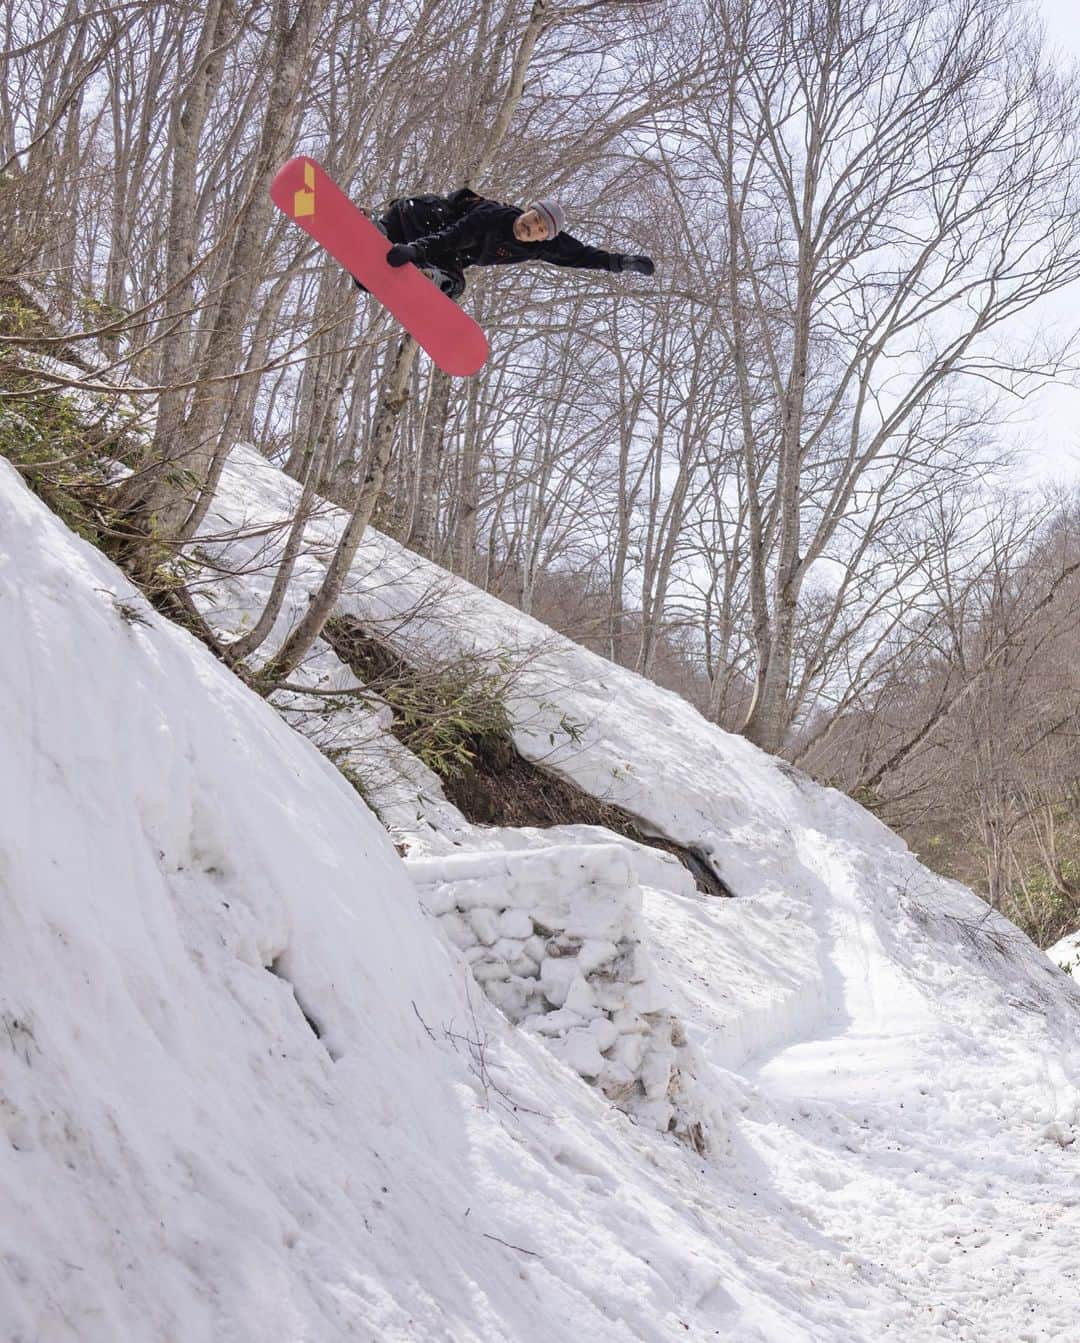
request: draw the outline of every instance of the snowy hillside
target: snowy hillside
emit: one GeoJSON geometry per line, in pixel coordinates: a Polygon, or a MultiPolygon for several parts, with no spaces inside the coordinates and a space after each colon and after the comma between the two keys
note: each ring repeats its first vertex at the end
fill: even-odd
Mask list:
{"type": "MultiPolygon", "coordinates": [[[[420,647],[527,653],[511,706],[521,750],[695,851],[737,898],[704,895],[675,860],[590,827],[503,829],[471,826],[371,716],[356,718],[354,753],[388,769],[377,802],[406,860],[358,795],[315,748],[183,633],[163,622],[107,560],[67,532],[0,462],[0,1016],[0,1336],[15,1341],[422,1340],[468,1343],[722,1339],[748,1343],[1075,1340],[1080,1334],[1075,1258],[1080,1192],[1072,1141],[1080,1121],[1079,987],[970,894],[929,874],[871,816],[707,724],[685,703],[585,652],[376,536],[363,549],[343,610],[367,620],[415,609],[423,592],[439,593],[406,635],[420,647]]],[[[251,538],[228,547],[238,569],[267,546],[266,524],[288,515],[296,486],[252,453],[236,453],[207,533],[246,520],[251,538]]],[[[219,627],[237,629],[258,605],[259,575],[248,572],[204,595],[219,627]]],[[[323,511],[290,598],[303,605],[342,518],[323,511]]],[[[349,675],[325,647],[306,674],[344,685],[349,675]]]]}

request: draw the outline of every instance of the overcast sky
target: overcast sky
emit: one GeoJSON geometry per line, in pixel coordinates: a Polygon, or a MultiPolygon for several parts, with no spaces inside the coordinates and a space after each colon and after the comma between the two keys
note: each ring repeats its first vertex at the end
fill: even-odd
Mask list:
{"type": "Polygon", "coordinates": [[[1080,56],[1080,4],[1075,0],[1040,0],[1041,6],[1049,34],[1053,42],[1075,55],[1080,56]]]}

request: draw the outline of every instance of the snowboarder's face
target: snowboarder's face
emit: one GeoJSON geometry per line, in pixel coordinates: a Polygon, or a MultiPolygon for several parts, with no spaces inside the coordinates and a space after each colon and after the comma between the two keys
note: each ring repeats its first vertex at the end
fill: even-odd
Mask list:
{"type": "Polygon", "coordinates": [[[515,238],[521,242],[537,242],[546,240],[549,236],[547,226],[541,215],[535,210],[527,210],[514,221],[513,230],[515,238]]]}

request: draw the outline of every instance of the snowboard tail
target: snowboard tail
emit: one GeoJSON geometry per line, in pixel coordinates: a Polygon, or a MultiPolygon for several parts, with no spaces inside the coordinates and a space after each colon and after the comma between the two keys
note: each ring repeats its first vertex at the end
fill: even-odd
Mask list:
{"type": "Polygon", "coordinates": [[[411,263],[396,269],[385,261],[391,244],[370,219],[365,216],[314,161],[301,155],[285,164],[274,178],[270,192],[274,204],[328,252],[366,288],[372,296],[391,312],[442,370],[454,376],[469,376],[480,370],[488,355],[487,339],[477,323],[411,263]]]}

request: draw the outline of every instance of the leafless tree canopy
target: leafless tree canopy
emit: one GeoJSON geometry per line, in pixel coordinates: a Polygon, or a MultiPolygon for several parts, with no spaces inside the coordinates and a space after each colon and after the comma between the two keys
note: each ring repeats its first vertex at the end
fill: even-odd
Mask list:
{"type": "MultiPolygon", "coordinates": [[[[230,651],[270,679],[290,674],[317,636],[364,529],[375,523],[426,555],[695,700],[708,716],[862,795],[1001,904],[1053,890],[1061,910],[1036,931],[1048,937],[1079,903],[1075,727],[1076,500],[1023,497],[1009,482],[1001,425],[1019,399],[1068,368],[1072,350],[1049,336],[1039,302],[1080,276],[1077,82],[1048,63],[1025,0],[409,0],[340,7],[321,0],[3,1],[3,78],[0,82],[0,278],[5,368],[82,336],[79,378],[34,358],[39,391],[122,389],[145,409],[151,430],[123,488],[130,565],[144,579],[192,556],[230,448],[250,441],[304,484],[299,512],[280,548],[270,604],[230,651]],[[491,336],[492,358],[478,377],[457,383],[436,372],[341,272],[271,208],[266,190],[277,166],[298,151],[315,156],[360,204],[376,211],[401,194],[462,186],[517,204],[547,194],[566,203],[573,232],[613,250],[650,253],[655,279],[536,268],[472,272],[466,303],[491,336]],[[326,585],[284,644],[267,645],[319,498],[345,505],[352,517],[326,585]],[[28,331],[18,313],[32,300],[67,324],[63,332],[28,331]]],[[[0,396],[28,396],[25,376],[0,396]]]]}

